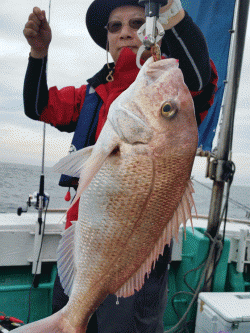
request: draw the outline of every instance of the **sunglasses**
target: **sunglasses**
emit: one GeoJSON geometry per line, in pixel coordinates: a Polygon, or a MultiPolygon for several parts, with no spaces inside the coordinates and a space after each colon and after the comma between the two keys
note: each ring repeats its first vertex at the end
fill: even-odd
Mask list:
{"type": "MultiPolygon", "coordinates": [[[[105,26],[105,30],[106,29],[111,33],[118,33],[122,28],[125,24],[118,20],[114,20],[116,21],[112,21],[108,22],[107,26],[105,26]]],[[[130,28],[137,30],[145,23],[145,19],[141,18],[131,18],[128,23],[130,28]]]]}

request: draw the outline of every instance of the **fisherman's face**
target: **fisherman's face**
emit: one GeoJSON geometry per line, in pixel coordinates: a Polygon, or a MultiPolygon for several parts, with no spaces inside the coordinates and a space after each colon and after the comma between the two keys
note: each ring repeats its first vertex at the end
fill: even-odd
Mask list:
{"type": "MultiPolygon", "coordinates": [[[[145,12],[144,8],[140,7],[132,6],[124,6],[116,8],[112,11],[109,18],[109,22],[121,22],[122,26],[120,30],[114,33],[108,31],[108,35],[109,51],[115,63],[116,63],[119,57],[121,50],[125,47],[130,48],[136,55],[139,48],[142,44],[137,34],[137,30],[133,29],[129,24],[130,19],[136,19],[145,21],[145,12]]],[[[145,51],[143,55],[142,59],[145,60],[152,55],[150,51],[145,51]]]]}

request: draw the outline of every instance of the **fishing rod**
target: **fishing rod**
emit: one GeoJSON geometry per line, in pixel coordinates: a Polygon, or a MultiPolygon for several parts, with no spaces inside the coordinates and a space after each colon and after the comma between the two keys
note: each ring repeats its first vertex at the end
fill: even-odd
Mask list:
{"type": "MultiPolygon", "coordinates": [[[[27,319],[28,324],[30,320],[31,310],[31,292],[33,287],[36,288],[39,286],[39,282],[41,273],[41,255],[44,236],[45,229],[46,215],[49,203],[49,198],[48,194],[44,192],[44,183],[45,177],[44,173],[45,161],[45,153],[46,131],[46,125],[44,122],[43,127],[43,133],[42,156],[41,171],[40,180],[39,193],[37,197],[38,207],[38,219],[36,224],[34,246],[34,250],[32,268],[32,273],[34,277],[29,293],[29,309],[27,319]],[[46,205],[44,220],[42,216],[45,207],[45,203],[46,205]]],[[[51,7],[51,0],[50,0],[49,5],[49,12],[48,23],[50,23],[51,7]]],[[[39,97],[39,91],[38,89],[37,102],[39,97]]]]}
{"type": "MultiPolygon", "coordinates": [[[[43,135],[42,156],[41,171],[40,180],[40,184],[38,198],[38,219],[36,225],[34,248],[33,260],[32,269],[32,273],[34,276],[33,284],[34,288],[38,287],[41,271],[41,253],[44,234],[45,226],[45,218],[42,217],[46,199],[47,197],[47,204],[46,209],[48,208],[49,200],[48,196],[44,192],[45,177],[44,173],[45,159],[45,153],[46,131],[46,125],[44,122],[43,127],[43,135]]],[[[49,12],[48,23],[50,23],[51,5],[51,0],[50,0],[49,5],[49,12]]],[[[38,94],[37,101],[38,101],[39,96],[38,94]]]]}
{"type": "MultiPolygon", "coordinates": [[[[46,130],[46,125],[44,122],[43,126],[42,151],[41,171],[40,178],[39,191],[34,193],[28,197],[26,210],[21,207],[17,208],[17,214],[19,217],[22,213],[26,213],[31,206],[35,207],[38,211],[38,218],[36,223],[35,232],[34,249],[32,265],[32,273],[34,277],[32,285],[35,288],[37,288],[39,284],[39,280],[41,272],[41,256],[42,246],[45,228],[46,213],[49,203],[50,198],[48,193],[44,192],[45,182],[45,176],[44,172],[45,166],[45,152],[46,130]],[[44,220],[43,218],[43,212],[45,210],[44,220]]],[[[49,5],[49,12],[48,23],[50,22],[51,6],[51,0],[50,0],[49,5]]],[[[39,88],[38,90],[36,100],[36,106],[39,98],[39,88]]]]}

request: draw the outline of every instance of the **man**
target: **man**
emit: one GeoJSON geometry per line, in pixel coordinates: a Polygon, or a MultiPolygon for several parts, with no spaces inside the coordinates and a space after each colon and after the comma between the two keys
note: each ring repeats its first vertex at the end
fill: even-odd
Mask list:
{"type": "MultiPolygon", "coordinates": [[[[137,35],[137,30],[145,21],[144,8],[134,0],[95,0],[89,7],[86,17],[87,28],[94,41],[101,47],[109,51],[115,63],[105,65],[101,71],[88,81],[88,85],[84,85],[79,88],[68,87],[58,90],[55,86],[48,90],[46,80],[46,64],[49,46],[51,39],[51,31],[45,16],[45,12],[35,7],[24,29],[24,34],[31,46],[31,50],[24,88],[24,96],[25,112],[30,118],[48,123],[63,131],[76,131],[71,145],[74,151],[95,143],[105,123],[110,105],[120,93],[128,88],[135,79],[139,71],[136,65],[135,58],[141,43],[137,35]]],[[[214,67],[210,61],[206,43],[201,32],[188,15],[183,9],[179,0],[170,0],[168,4],[161,8],[161,18],[165,31],[165,35],[162,41],[161,48],[163,54],[179,59],[179,63],[189,90],[193,92],[197,122],[199,125],[207,113],[207,104],[211,103],[215,89],[216,75],[214,67]]],[[[168,264],[170,260],[170,248],[166,246],[163,256],[160,256],[155,268],[145,282],[143,288],[132,296],[127,298],[121,298],[117,306],[115,295],[109,295],[93,315],[89,323],[87,332],[114,333],[163,332],[163,316],[167,301],[167,290],[168,264]]],[[[62,308],[68,300],[57,277],[55,285],[53,305],[55,312],[62,308]]],[[[72,221],[77,220],[78,212],[78,202],[68,211],[66,228],[70,226],[72,221]]],[[[63,176],[60,182],[62,186],[77,186],[77,179],[63,176]]],[[[146,60],[151,54],[146,51],[142,58],[146,60]]]]}

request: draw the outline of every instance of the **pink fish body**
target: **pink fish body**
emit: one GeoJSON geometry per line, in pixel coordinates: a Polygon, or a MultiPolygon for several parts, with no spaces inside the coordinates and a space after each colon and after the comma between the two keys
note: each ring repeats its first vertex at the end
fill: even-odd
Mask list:
{"type": "Polygon", "coordinates": [[[19,328],[16,332],[53,333],[59,332],[70,333],[85,333],[91,315],[109,294],[115,294],[119,297],[126,297],[131,295],[142,287],[146,274],[150,273],[152,265],[163,251],[166,244],[170,243],[172,236],[178,234],[179,226],[190,218],[193,204],[190,176],[198,142],[198,134],[192,97],[184,82],[182,73],[175,58],[153,62],[151,58],[145,63],[133,84],[114,101],[110,108],[107,121],[95,145],[67,156],[58,163],[56,170],[74,176],[81,176],[76,199],[80,196],[79,215],[78,221],[65,231],[58,249],[58,268],[60,279],[66,293],[70,296],[68,304],[59,312],[38,322],[19,328]]]}

